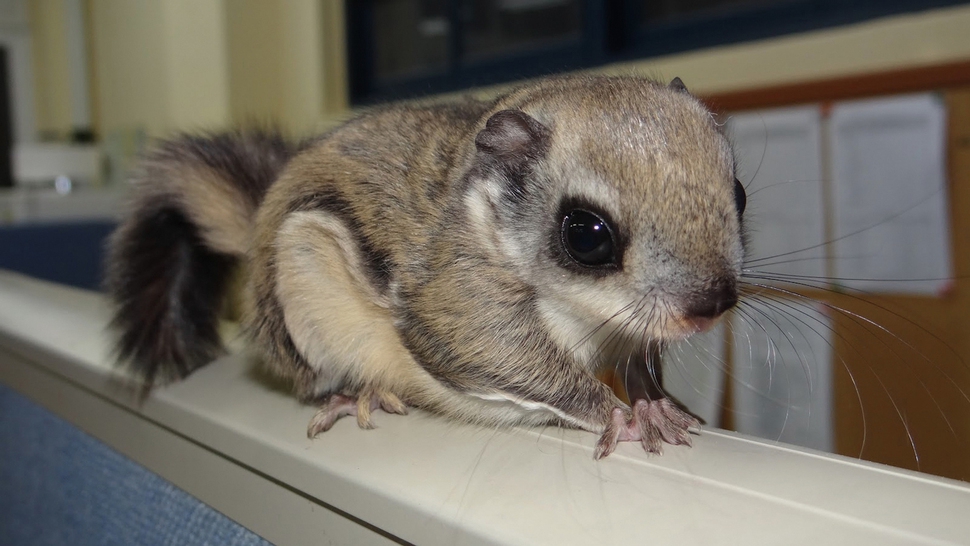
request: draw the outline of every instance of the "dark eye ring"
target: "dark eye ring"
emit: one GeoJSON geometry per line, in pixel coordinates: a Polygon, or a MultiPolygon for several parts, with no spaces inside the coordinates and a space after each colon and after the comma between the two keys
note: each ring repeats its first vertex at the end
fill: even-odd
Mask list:
{"type": "Polygon", "coordinates": [[[739,218],[743,215],[746,205],[746,194],[745,190],[743,186],[738,179],[735,179],[734,190],[734,196],[738,214],[739,218]]]}
{"type": "Polygon", "coordinates": [[[580,209],[569,211],[564,217],[561,226],[561,236],[563,247],[573,260],[582,265],[590,267],[606,266],[616,263],[616,248],[612,228],[605,220],[595,213],[580,209]]]}

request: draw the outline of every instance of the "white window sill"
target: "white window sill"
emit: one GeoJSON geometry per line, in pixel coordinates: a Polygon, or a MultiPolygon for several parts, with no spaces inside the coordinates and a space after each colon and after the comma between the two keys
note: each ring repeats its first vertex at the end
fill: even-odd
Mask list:
{"type": "Polygon", "coordinates": [[[307,440],[304,429],[314,411],[256,378],[242,355],[226,356],[177,385],[158,390],[139,408],[111,371],[106,333],[107,306],[99,295],[0,272],[0,380],[26,395],[274,543],[433,544],[779,544],[869,544],[962,543],[970,539],[970,485],[706,429],[696,438],[694,448],[668,447],[663,457],[647,457],[637,445],[623,445],[603,462],[592,460],[593,434],[556,428],[495,430],[455,424],[417,410],[405,417],[377,413],[377,430],[361,431],[347,418],[316,440],[307,440]]]}

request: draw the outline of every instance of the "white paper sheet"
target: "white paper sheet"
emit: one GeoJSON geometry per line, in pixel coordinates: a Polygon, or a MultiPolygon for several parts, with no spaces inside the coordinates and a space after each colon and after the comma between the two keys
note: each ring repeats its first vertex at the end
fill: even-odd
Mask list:
{"type": "Polygon", "coordinates": [[[944,290],[952,276],[945,168],[946,108],[935,94],[919,94],[885,99],[847,102],[836,105],[830,118],[832,153],[834,212],[834,265],[839,284],[856,289],[874,292],[937,294],[944,290]]]}
{"type": "Polygon", "coordinates": [[[733,376],[730,383],[733,390],[736,427],[738,431],[769,439],[832,452],[834,446],[832,414],[832,323],[824,308],[812,303],[773,297],[769,299],[748,299],[732,318],[730,332],[732,338],[733,376]]]}
{"type": "Polygon", "coordinates": [[[745,185],[748,197],[745,222],[749,236],[747,267],[753,270],[788,275],[799,275],[817,278],[825,275],[823,192],[820,150],[820,116],[817,106],[760,111],[732,116],[727,123],[727,133],[734,145],[738,179],[745,185]]]}

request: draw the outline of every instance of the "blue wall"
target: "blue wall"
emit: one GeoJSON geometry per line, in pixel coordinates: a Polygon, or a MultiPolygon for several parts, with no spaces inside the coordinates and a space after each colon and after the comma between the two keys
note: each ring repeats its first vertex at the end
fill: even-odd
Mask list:
{"type": "Polygon", "coordinates": [[[113,221],[99,220],[82,222],[31,224],[0,227],[0,268],[12,270],[43,279],[88,289],[99,289],[102,280],[104,248],[109,235],[116,225],[113,221]]]}

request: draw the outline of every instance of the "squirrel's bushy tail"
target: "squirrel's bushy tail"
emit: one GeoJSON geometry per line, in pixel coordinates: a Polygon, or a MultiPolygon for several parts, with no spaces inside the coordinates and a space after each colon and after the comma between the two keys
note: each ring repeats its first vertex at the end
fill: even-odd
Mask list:
{"type": "Polygon", "coordinates": [[[133,181],[134,185],[130,210],[109,241],[106,287],[116,306],[112,325],[118,332],[117,357],[144,381],[145,393],[155,383],[179,379],[220,354],[224,348],[218,332],[219,316],[233,269],[249,247],[254,215],[267,190],[296,150],[278,134],[267,132],[240,132],[201,136],[182,136],[163,142],[142,160],[133,181]]]}

